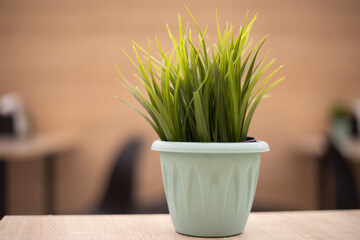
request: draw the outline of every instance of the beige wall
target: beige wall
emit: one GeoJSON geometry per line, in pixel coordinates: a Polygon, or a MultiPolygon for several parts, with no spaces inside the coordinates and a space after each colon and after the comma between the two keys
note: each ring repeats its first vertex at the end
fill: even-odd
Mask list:
{"type": "MultiPolygon", "coordinates": [[[[113,98],[116,94],[135,102],[114,79],[117,75],[113,65],[114,61],[119,65],[125,75],[135,83],[131,77],[134,70],[121,52],[122,48],[130,52],[132,39],[143,45],[156,35],[165,46],[171,46],[164,23],[169,23],[170,27],[176,28],[177,14],[182,14],[184,21],[189,21],[182,1],[39,1],[0,1],[0,94],[15,91],[21,93],[29,110],[32,114],[37,131],[76,131],[81,135],[79,151],[59,163],[59,186],[57,209],[60,213],[87,211],[96,205],[106,181],[114,152],[119,145],[132,135],[143,134],[146,141],[138,171],[139,175],[137,195],[140,203],[151,201],[163,194],[158,155],[148,149],[156,136],[148,125],[134,112],[113,98]]],[[[251,126],[251,135],[269,142],[272,151],[263,156],[256,200],[258,204],[279,206],[295,209],[315,208],[315,178],[312,160],[296,159],[292,152],[293,144],[300,135],[312,133],[324,133],[327,128],[327,114],[332,103],[340,98],[349,103],[360,95],[360,75],[358,70],[360,50],[360,6],[359,1],[330,0],[278,1],[214,1],[185,1],[202,27],[209,25],[209,37],[215,40],[215,7],[222,22],[228,20],[239,26],[247,9],[253,14],[258,11],[259,17],[253,30],[255,40],[267,33],[271,36],[264,47],[272,50],[271,55],[278,58],[276,63],[286,65],[281,74],[286,76],[286,81],[272,90],[272,97],[263,101],[251,126]]],[[[37,213],[43,211],[42,194],[39,185],[41,181],[41,164],[31,166],[13,165],[10,172],[11,192],[10,197],[12,213],[37,213]],[[27,192],[33,192],[28,197],[32,201],[26,201],[21,198],[27,192]],[[25,179],[27,186],[20,184],[25,179]]]]}

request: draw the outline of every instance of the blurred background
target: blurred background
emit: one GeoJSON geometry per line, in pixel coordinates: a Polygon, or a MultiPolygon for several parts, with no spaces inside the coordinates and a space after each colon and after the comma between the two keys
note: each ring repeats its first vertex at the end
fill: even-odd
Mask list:
{"type": "Polygon", "coordinates": [[[136,71],[120,49],[131,52],[131,39],[144,46],[157,35],[166,50],[170,50],[171,43],[165,26],[166,22],[176,33],[178,13],[182,16],[184,22],[191,22],[183,4],[188,6],[202,28],[209,26],[208,35],[215,43],[216,35],[215,9],[217,8],[222,28],[228,20],[239,28],[248,9],[250,15],[259,14],[252,31],[253,40],[259,40],[265,33],[270,35],[263,49],[271,49],[271,57],[277,57],[277,65],[285,65],[278,77],[285,75],[287,79],[271,91],[271,97],[263,101],[256,112],[249,134],[269,143],[271,151],[263,155],[253,210],[299,210],[345,208],[358,208],[360,187],[360,147],[358,130],[360,114],[360,75],[359,71],[360,41],[360,2],[355,0],[283,1],[278,0],[238,1],[173,1],[153,0],[115,1],[111,0],[97,1],[42,0],[20,1],[1,0],[0,5],[0,128],[1,132],[0,145],[0,198],[1,211],[6,214],[55,214],[161,212],[166,210],[158,152],[150,151],[151,143],[158,138],[151,128],[137,113],[113,97],[120,96],[138,107],[136,102],[116,80],[114,61],[133,84],[138,84],[132,73],[136,71]]]}

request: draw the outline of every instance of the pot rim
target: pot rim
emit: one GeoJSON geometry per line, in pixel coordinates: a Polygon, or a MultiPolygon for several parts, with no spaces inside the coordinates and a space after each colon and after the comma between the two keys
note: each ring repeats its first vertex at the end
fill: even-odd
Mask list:
{"type": "Polygon", "coordinates": [[[174,142],[157,140],[152,143],[151,149],[156,151],[165,152],[191,153],[258,153],[270,151],[268,144],[264,141],[256,140],[256,142],[174,142]]]}

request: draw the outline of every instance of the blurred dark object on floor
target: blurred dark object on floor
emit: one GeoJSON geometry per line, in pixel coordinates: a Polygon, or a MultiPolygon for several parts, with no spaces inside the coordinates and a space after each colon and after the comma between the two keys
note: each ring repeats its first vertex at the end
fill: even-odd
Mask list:
{"type": "Polygon", "coordinates": [[[135,175],[134,175],[136,163],[138,162],[139,158],[139,154],[142,143],[141,139],[136,138],[127,142],[121,151],[117,154],[111,177],[109,183],[106,193],[97,213],[102,214],[128,214],[133,212],[134,207],[133,192],[135,175]]]}
{"type": "Polygon", "coordinates": [[[320,159],[320,173],[319,177],[320,185],[320,209],[330,209],[334,208],[339,209],[359,209],[359,203],[356,182],[354,174],[351,168],[350,162],[351,160],[347,159],[338,149],[336,144],[329,138],[327,147],[323,155],[320,159]],[[334,199],[333,206],[329,205],[329,199],[325,199],[330,196],[331,197],[330,201],[334,199]]]}
{"type": "Polygon", "coordinates": [[[168,213],[168,210],[165,198],[146,206],[137,206],[133,198],[136,167],[139,161],[139,155],[143,142],[140,138],[134,138],[129,140],[116,156],[115,162],[106,192],[102,202],[96,213],[101,214],[141,214],[164,213],[168,213]]]}

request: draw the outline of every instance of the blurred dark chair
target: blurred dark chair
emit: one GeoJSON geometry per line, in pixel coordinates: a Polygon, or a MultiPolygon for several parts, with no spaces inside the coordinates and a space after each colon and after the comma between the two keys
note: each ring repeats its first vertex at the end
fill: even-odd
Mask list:
{"type": "Polygon", "coordinates": [[[128,214],[133,212],[135,208],[133,198],[133,192],[135,175],[135,171],[136,165],[139,159],[140,149],[143,143],[140,138],[134,138],[127,142],[123,148],[119,152],[116,156],[115,163],[110,180],[103,200],[97,212],[97,213],[102,214],[128,214]]]}
{"type": "Polygon", "coordinates": [[[124,148],[121,148],[116,157],[109,183],[103,199],[99,207],[95,212],[97,214],[145,214],[168,213],[168,209],[165,196],[161,196],[158,200],[150,204],[143,206],[137,206],[133,198],[136,167],[139,161],[139,154],[144,142],[139,138],[133,138],[125,144],[124,148]]]}
{"type": "Polygon", "coordinates": [[[108,186],[103,199],[98,209],[95,213],[100,214],[141,214],[164,213],[168,213],[168,209],[164,195],[157,201],[151,204],[144,206],[137,206],[134,201],[133,197],[134,189],[134,181],[136,177],[135,172],[137,164],[139,161],[139,154],[144,142],[139,138],[134,138],[127,142],[123,148],[122,147],[116,156],[115,162],[108,186]]]}
{"type": "Polygon", "coordinates": [[[326,202],[326,188],[330,183],[328,182],[334,182],[334,186],[332,186],[333,189],[331,194],[334,198],[335,205],[334,208],[339,209],[359,209],[359,203],[356,182],[355,177],[350,165],[350,160],[346,159],[337,148],[335,144],[329,139],[327,148],[323,156],[320,160],[320,166],[322,174],[320,174],[320,180],[322,187],[320,195],[320,207],[323,209],[329,208],[325,206],[326,202]],[[329,181],[329,176],[333,176],[333,181],[329,181]]]}

